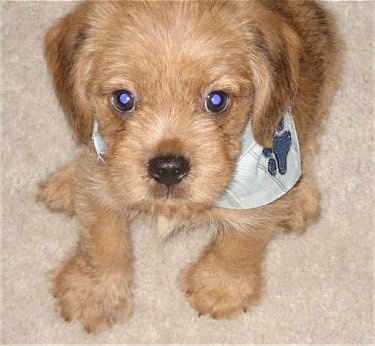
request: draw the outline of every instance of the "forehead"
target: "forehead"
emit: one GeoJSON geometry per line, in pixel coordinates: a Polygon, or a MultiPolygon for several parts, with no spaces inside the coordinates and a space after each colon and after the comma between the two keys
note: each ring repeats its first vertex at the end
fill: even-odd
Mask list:
{"type": "Polygon", "coordinates": [[[223,77],[237,79],[246,78],[249,71],[247,35],[246,27],[235,2],[231,3],[216,1],[175,1],[171,2],[163,1],[122,1],[120,2],[101,2],[94,11],[91,22],[94,29],[95,51],[95,66],[102,76],[121,76],[137,83],[146,82],[158,82],[162,79],[174,78],[178,75],[181,81],[202,78],[205,82],[212,83],[223,77]]]}

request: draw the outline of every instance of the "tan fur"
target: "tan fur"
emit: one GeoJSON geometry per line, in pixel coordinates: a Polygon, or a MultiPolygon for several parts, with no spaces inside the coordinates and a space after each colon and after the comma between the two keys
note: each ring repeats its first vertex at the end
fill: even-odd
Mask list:
{"type": "Polygon", "coordinates": [[[155,217],[157,230],[162,237],[166,237],[179,227],[205,225],[215,228],[216,235],[197,261],[182,272],[179,283],[194,308],[215,318],[234,316],[245,311],[260,298],[262,285],[261,264],[267,244],[278,227],[303,232],[308,224],[319,217],[319,194],[311,170],[312,156],[317,147],[321,121],[326,114],[333,95],[340,69],[339,58],[340,44],[329,16],[318,4],[308,1],[260,1],[88,2],[81,5],[50,29],[45,40],[46,59],[58,97],[75,134],[82,144],[82,155],[40,185],[39,200],[44,201],[50,208],[76,215],[81,225],[81,235],[76,251],[56,271],[53,278],[53,290],[61,316],[67,320],[81,319],[88,331],[97,332],[129,317],[132,311],[133,259],[128,225],[138,213],[155,217]],[[297,185],[282,198],[265,207],[238,211],[215,208],[215,201],[225,190],[230,182],[241,146],[240,138],[248,122],[252,122],[255,138],[262,146],[270,146],[276,125],[286,105],[291,107],[300,141],[303,174],[297,185]],[[151,179],[147,170],[149,160],[158,155],[182,155],[190,161],[189,175],[171,189],[151,179]],[[134,112],[122,117],[111,108],[110,95],[120,89],[132,90],[138,103],[134,112]],[[214,115],[206,112],[203,106],[206,95],[214,90],[224,90],[230,97],[230,106],[222,115],[214,115]],[[107,147],[104,162],[99,161],[90,139],[94,117],[98,122],[107,147]]]}

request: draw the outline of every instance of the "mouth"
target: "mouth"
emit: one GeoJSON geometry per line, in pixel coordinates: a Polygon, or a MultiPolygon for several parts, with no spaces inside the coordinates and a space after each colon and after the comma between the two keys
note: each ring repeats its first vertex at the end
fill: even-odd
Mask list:
{"type": "Polygon", "coordinates": [[[187,200],[187,198],[186,189],[185,189],[179,184],[166,185],[160,184],[154,184],[154,185],[151,190],[151,196],[156,200],[178,200],[182,201],[183,200],[187,200]]]}

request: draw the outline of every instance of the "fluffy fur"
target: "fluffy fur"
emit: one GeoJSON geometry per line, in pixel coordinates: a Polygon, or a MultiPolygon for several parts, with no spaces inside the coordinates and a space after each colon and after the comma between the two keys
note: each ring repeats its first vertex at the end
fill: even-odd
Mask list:
{"type": "Polygon", "coordinates": [[[201,314],[208,314],[215,318],[231,317],[246,311],[262,295],[261,263],[267,244],[278,227],[301,232],[319,216],[319,195],[311,170],[312,155],[317,147],[322,120],[327,113],[334,91],[339,70],[339,42],[329,15],[314,1],[266,1],[254,1],[88,2],[81,5],[50,29],[45,40],[46,59],[58,97],[76,137],[82,147],[82,154],[41,184],[38,198],[52,209],[64,211],[80,220],[80,240],[72,255],[53,274],[53,291],[61,317],[69,321],[81,319],[87,331],[99,332],[130,317],[132,312],[133,254],[128,226],[137,215],[146,214],[154,218],[157,231],[164,237],[182,226],[208,225],[216,229],[215,236],[196,262],[181,272],[179,283],[193,307],[201,314]],[[255,140],[263,146],[269,147],[280,116],[287,105],[291,107],[300,142],[303,175],[297,185],[282,198],[265,207],[240,211],[215,208],[215,201],[225,190],[230,182],[241,146],[240,138],[248,122],[252,122],[255,140]],[[149,177],[148,166],[151,159],[161,155],[184,156],[190,164],[190,171],[183,180],[169,188],[149,177]],[[137,103],[134,112],[121,116],[114,110],[110,100],[112,93],[123,88],[134,93],[137,103]],[[221,115],[210,114],[204,108],[205,97],[214,90],[223,90],[230,96],[230,105],[221,115]],[[94,117],[98,122],[107,147],[104,164],[98,160],[91,138],[94,117]]]}

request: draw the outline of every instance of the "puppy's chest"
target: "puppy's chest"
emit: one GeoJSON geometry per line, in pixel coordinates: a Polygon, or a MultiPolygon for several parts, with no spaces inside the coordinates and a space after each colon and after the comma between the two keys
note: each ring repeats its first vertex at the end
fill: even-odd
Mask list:
{"type": "Polygon", "coordinates": [[[181,220],[177,218],[170,217],[166,217],[165,215],[160,214],[155,216],[155,222],[154,222],[156,230],[157,233],[160,238],[165,238],[170,234],[171,234],[178,229],[183,227],[184,222],[181,222],[181,220]]]}
{"type": "Polygon", "coordinates": [[[162,239],[167,237],[174,232],[183,229],[194,228],[200,225],[205,225],[209,223],[208,221],[210,212],[209,209],[192,210],[186,207],[184,209],[183,207],[176,210],[170,210],[168,207],[168,210],[153,210],[155,211],[148,215],[151,216],[155,230],[159,236],[162,239]]]}

